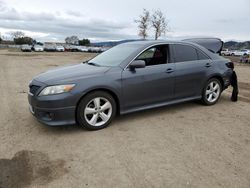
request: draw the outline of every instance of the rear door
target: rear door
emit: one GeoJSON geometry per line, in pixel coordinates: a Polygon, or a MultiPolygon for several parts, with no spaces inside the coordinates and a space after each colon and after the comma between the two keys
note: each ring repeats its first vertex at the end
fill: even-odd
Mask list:
{"type": "Polygon", "coordinates": [[[190,45],[182,44],[172,44],[171,46],[170,44],[171,53],[173,58],[172,60],[174,61],[176,70],[175,77],[175,99],[185,98],[198,96],[201,95],[202,90],[204,86],[203,86],[206,79],[207,72],[208,72],[212,65],[212,61],[211,60],[205,53],[198,49],[190,45]]]}

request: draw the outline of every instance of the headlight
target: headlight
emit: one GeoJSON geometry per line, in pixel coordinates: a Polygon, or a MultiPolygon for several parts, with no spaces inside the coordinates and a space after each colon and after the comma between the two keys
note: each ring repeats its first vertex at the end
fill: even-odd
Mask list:
{"type": "Polygon", "coordinates": [[[74,88],[75,84],[71,84],[67,85],[63,85],[49,86],[45,88],[40,92],[39,96],[45,96],[50,95],[59,94],[71,91],[74,88]]]}

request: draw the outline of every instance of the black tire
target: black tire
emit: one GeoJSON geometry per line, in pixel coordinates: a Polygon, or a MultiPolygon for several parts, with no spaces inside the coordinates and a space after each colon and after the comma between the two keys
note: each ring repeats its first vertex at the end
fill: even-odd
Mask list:
{"type": "Polygon", "coordinates": [[[202,100],[201,100],[203,104],[208,106],[213,105],[217,103],[221,95],[222,91],[222,85],[220,81],[221,80],[219,80],[216,78],[213,78],[209,79],[206,83],[204,89],[203,87],[202,96],[202,100]],[[208,99],[208,95],[206,94],[207,90],[207,89],[212,82],[215,83],[217,83],[219,87],[218,95],[217,99],[213,101],[209,101],[208,99]]]}
{"type": "MultiPolygon", "coordinates": [[[[116,114],[116,103],[114,99],[109,93],[101,91],[97,91],[90,93],[83,97],[78,106],[77,109],[76,119],[78,124],[82,127],[89,130],[97,130],[105,128],[109,125],[115,116],[116,114]],[[111,115],[107,122],[102,125],[98,126],[94,126],[87,122],[87,121],[85,117],[85,109],[88,104],[95,98],[100,98],[105,99],[110,102],[111,106],[112,106],[111,111],[111,115]]],[[[98,114],[100,113],[99,111],[98,114]]]]}

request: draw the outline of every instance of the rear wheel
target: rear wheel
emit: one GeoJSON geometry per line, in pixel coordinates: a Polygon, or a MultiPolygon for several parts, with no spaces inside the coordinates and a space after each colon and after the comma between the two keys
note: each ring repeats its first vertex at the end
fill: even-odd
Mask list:
{"type": "Polygon", "coordinates": [[[214,78],[210,79],[206,84],[206,85],[203,90],[202,98],[202,102],[206,105],[212,105],[216,103],[219,99],[222,91],[222,87],[221,83],[218,79],[214,78]]]}
{"type": "Polygon", "coordinates": [[[92,130],[96,130],[101,129],[106,127],[110,124],[116,113],[116,105],[115,101],[111,95],[105,92],[99,91],[97,91],[89,94],[82,99],[77,109],[77,120],[78,124],[87,129],[92,130]]]}

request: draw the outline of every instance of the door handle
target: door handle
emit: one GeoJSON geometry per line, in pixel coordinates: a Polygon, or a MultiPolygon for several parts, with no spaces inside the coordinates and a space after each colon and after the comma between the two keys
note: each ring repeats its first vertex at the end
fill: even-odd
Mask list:
{"type": "Polygon", "coordinates": [[[174,70],[170,68],[166,70],[166,73],[170,73],[174,72],[174,70]]]}
{"type": "Polygon", "coordinates": [[[207,67],[207,68],[212,66],[211,63],[206,63],[205,67],[207,67]]]}

